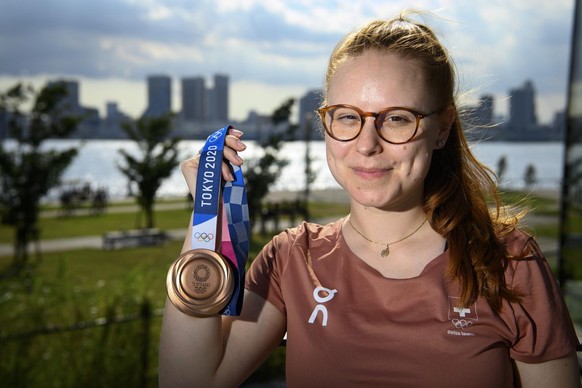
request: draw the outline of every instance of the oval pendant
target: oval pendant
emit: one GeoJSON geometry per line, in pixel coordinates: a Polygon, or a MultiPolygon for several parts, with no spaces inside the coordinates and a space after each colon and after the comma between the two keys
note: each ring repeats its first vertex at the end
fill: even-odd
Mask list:
{"type": "Polygon", "coordinates": [[[389,251],[389,246],[385,246],[387,247],[383,250],[382,249],[381,256],[384,257],[385,257],[389,255],[390,249],[389,251]]]}

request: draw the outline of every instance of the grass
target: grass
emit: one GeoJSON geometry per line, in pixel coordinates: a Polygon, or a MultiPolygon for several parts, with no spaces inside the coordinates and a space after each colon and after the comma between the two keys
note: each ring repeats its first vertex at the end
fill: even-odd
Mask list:
{"type": "MultiPolygon", "coordinates": [[[[179,243],[175,242],[161,247],[106,251],[88,249],[63,252],[45,253],[33,272],[0,283],[1,296],[0,307],[0,336],[20,334],[48,327],[67,327],[79,322],[91,322],[97,318],[125,316],[132,314],[138,314],[143,303],[148,301],[153,309],[162,309],[165,300],[164,275],[172,258],[180,248],[179,243]]],[[[114,325],[25,337],[17,340],[8,340],[0,342],[0,379],[8,386],[20,387],[33,386],[55,387],[94,386],[140,386],[142,375],[148,382],[148,386],[156,386],[157,344],[161,319],[151,319],[146,329],[142,320],[114,325]],[[142,373],[142,348],[144,341],[148,348],[146,355],[149,367],[142,373]]],[[[5,267],[8,257],[0,258],[0,266],[5,267]]]]}
{"type": "MultiPolygon", "coordinates": [[[[54,239],[100,235],[108,231],[132,229],[137,228],[139,224],[138,215],[134,213],[107,212],[100,215],[81,215],[69,217],[40,217],[39,228],[41,232],[41,239],[54,239]]],[[[185,206],[170,210],[155,210],[155,221],[158,228],[164,230],[187,228],[191,211],[182,200],[185,206]]],[[[344,215],[349,212],[348,204],[318,203],[309,203],[309,213],[312,219],[344,215]]],[[[0,243],[9,244],[14,241],[14,229],[6,225],[0,225],[0,243]]]]}
{"type": "MultiPolygon", "coordinates": [[[[108,231],[117,230],[133,229],[139,226],[138,217],[137,213],[125,213],[110,212],[99,215],[83,215],[68,217],[52,217],[40,218],[39,223],[39,228],[41,231],[41,239],[49,239],[78,237],[96,235],[100,235],[108,231]]],[[[155,212],[156,227],[166,230],[168,229],[186,228],[191,212],[185,205],[183,209],[160,211],[155,212]]],[[[2,224],[0,227],[0,243],[12,243],[14,236],[14,228],[2,224]]]]}
{"type": "MultiPolygon", "coordinates": [[[[119,317],[138,314],[145,302],[154,312],[162,309],[166,300],[165,277],[169,266],[181,249],[181,242],[173,241],[162,246],[108,251],[92,249],[45,253],[33,272],[0,282],[0,338],[34,331],[41,328],[71,326],[78,322],[90,322],[101,317],[119,317]]],[[[16,340],[0,341],[0,381],[10,386],[76,387],[83,381],[88,387],[113,386],[141,386],[140,374],[143,364],[140,349],[147,338],[147,369],[143,374],[148,386],[157,387],[157,358],[161,319],[157,314],[145,329],[141,321],[52,334],[36,335],[16,340]]],[[[279,349],[255,375],[255,379],[261,380],[283,372],[284,349],[279,349]]],[[[268,238],[257,236],[252,244],[250,256],[255,256],[268,238]]],[[[0,269],[9,265],[9,257],[0,257],[0,269]]]]}
{"type": "MultiPolygon", "coordinates": [[[[162,309],[166,300],[165,279],[168,268],[181,249],[181,241],[171,241],[161,246],[107,251],[96,249],[88,249],[43,253],[41,261],[34,263],[33,270],[18,277],[0,281],[0,381],[11,387],[40,386],[46,387],[107,386],[142,386],[144,378],[147,386],[157,387],[157,358],[161,319],[156,315],[145,329],[142,321],[48,334],[33,335],[15,339],[9,337],[49,327],[67,327],[79,322],[91,322],[99,318],[124,316],[138,314],[145,302],[154,312],[162,309]],[[140,351],[145,341],[148,348],[145,359],[140,351]]],[[[111,212],[97,216],[51,217],[40,219],[43,240],[98,235],[110,230],[131,229],[136,227],[136,214],[111,212]]],[[[156,211],[156,225],[161,229],[186,228],[191,212],[186,206],[177,209],[156,211]]],[[[250,379],[257,381],[283,376],[285,348],[279,348],[250,379]]],[[[316,217],[339,216],[348,213],[347,205],[310,204],[310,212],[316,217]]],[[[254,257],[271,236],[253,235],[249,257],[254,257]]],[[[3,225],[0,229],[0,243],[12,243],[13,230],[3,225]]],[[[0,271],[10,265],[11,256],[0,257],[0,271]]]]}
{"type": "Polygon", "coordinates": [[[523,206],[530,209],[540,215],[558,215],[559,208],[559,204],[557,200],[553,198],[538,196],[517,191],[505,191],[501,193],[501,200],[506,204],[515,204],[523,206]]]}
{"type": "MultiPolygon", "coordinates": [[[[0,282],[0,338],[44,327],[68,325],[81,321],[139,313],[141,307],[146,301],[154,311],[162,309],[166,299],[165,278],[168,267],[180,251],[181,241],[171,241],[162,246],[108,251],[90,249],[44,253],[41,261],[35,264],[34,270],[19,277],[0,282]]],[[[155,316],[146,328],[141,321],[56,334],[33,336],[25,339],[0,341],[0,380],[9,386],[71,387],[80,385],[93,386],[141,386],[141,376],[147,380],[147,386],[157,387],[157,342],[159,338],[161,318],[155,316]],[[147,348],[145,364],[140,352],[145,340],[147,348]]],[[[136,214],[112,212],[97,216],[86,216],[41,218],[42,239],[50,239],[98,235],[110,230],[131,229],[136,227],[136,214]]],[[[161,230],[185,228],[190,216],[190,211],[183,200],[184,208],[156,211],[156,224],[161,230]]],[[[252,378],[256,380],[275,378],[284,372],[284,348],[280,348],[252,378]]],[[[309,203],[309,212],[312,218],[340,217],[350,212],[348,204],[309,203]]],[[[557,215],[556,200],[530,196],[529,201],[536,214],[557,215]]],[[[255,257],[261,247],[269,240],[270,236],[253,235],[250,257],[255,257]]],[[[13,230],[4,226],[0,226],[0,243],[12,243],[13,230]]],[[[536,227],[536,235],[556,236],[557,225],[536,227]]],[[[518,193],[504,193],[503,198],[511,203],[523,199],[523,195],[518,193]]],[[[10,264],[11,257],[0,257],[0,271],[10,264]]]]}
{"type": "MultiPolygon", "coordinates": [[[[139,216],[135,213],[107,212],[101,215],[91,216],[53,217],[41,218],[39,222],[39,228],[41,232],[41,239],[51,239],[100,235],[108,231],[130,229],[136,228],[139,224],[139,216]]],[[[161,200],[159,204],[173,203],[178,205],[178,209],[168,210],[157,210],[155,214],[156,226],[164,230],[185,228],[188,222],[191,211],[183,199],[174,198],[161,200]]],[[[537,215],[557,216],[559,207],[555,199],[529,195],[518,192],[506,192],[501,195],[504,203],[519,204],[531,209],[537,215]]],[[[311,219],[318,219],[346,215],[349,211],[349,205],[344,203],[323,203],[311,202],[308,209],[311,219]]],[[[0,225],[0,243],[13,243],[14,229],[5,225],[0,225]]],[[[555,225],[546,225],[543,230],[535,228],[538,235],[545,235],[553,237],[557,236],[557,224],[555,225]]],[[[129,201],[113,202],[109,208],[131,205],[129,201]]],[[[47,206],[42,210],[59,210],[54,206],[47,206]]]]}

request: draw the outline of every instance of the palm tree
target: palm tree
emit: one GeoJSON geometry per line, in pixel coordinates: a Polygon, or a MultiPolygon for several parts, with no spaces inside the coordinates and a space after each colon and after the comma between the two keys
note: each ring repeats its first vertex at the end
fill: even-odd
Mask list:
{"type": "Polygon", "coordinates": [[[172,130],[172,115],[165,115],[159,117],[138,119],[135,123],[127,122],[122,125],[123,130],[129,138],[137,143],[140,155],[137,157],[122,149],[118,150],[124,159],[125,165],[118,165],[119,170],[129,179],[130,184],[135,182],[138,189],[136,195],[138,204],[145,215],[145,228],[155,228],[154,214],[153,210],[157,192],[163,180],[169,177],[179,163],[178,143],[180,139],[176,137],[169,137],[172,130]]]}

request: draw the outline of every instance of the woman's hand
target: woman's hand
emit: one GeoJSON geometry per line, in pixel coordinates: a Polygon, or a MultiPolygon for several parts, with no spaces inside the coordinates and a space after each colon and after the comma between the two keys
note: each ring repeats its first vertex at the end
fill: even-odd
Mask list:
{"type": "MultiPolygon", "coordinates": [[[[222,173],[223,179],[229,181],[233,181],[234,177],[228,162],[238,166],[243,165],[243,160],[237,153],[246,150],[246,145],[240,140],[243,134],[239,129],[230,128],[226,137],[223,154],[222,173]]],[[[196,185],[197,172],[200,156],[200,152],[194,157],[184,161],[180,164],[180,168],[188,186],[190,193],[194,196],[196,185]]]]}

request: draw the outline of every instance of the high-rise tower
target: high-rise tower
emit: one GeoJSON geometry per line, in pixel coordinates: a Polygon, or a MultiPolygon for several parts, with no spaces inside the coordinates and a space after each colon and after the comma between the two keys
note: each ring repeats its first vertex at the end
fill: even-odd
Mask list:
{"type": "Polygon", "coordinates": [[[144,114],[145,117],[159,117],[163,115],[171,113],[171,79],[169,76],[161,75],[155,75],[153,76],[148,76],[147,80],[148,90],[148,106],[144,114]]]}
{"type": "Polygon", "coordinates": [[[535,108],[535,91],[532,82],[528,79],[521,88],[515,88],[510,91],[510,118],[509,123],[512,130],[519,131],[528,130],[537,127],[537,120],[535,108]]]}
{"type": "Polygon", "coordinates": [[[182,92],[182,118],[188,121],[202,121],[205,119],[206,101],[205,81],[203,77],[192,77],[190,78],[183,78],[181,83],[182,87],[181,94],[182,92]]]}

